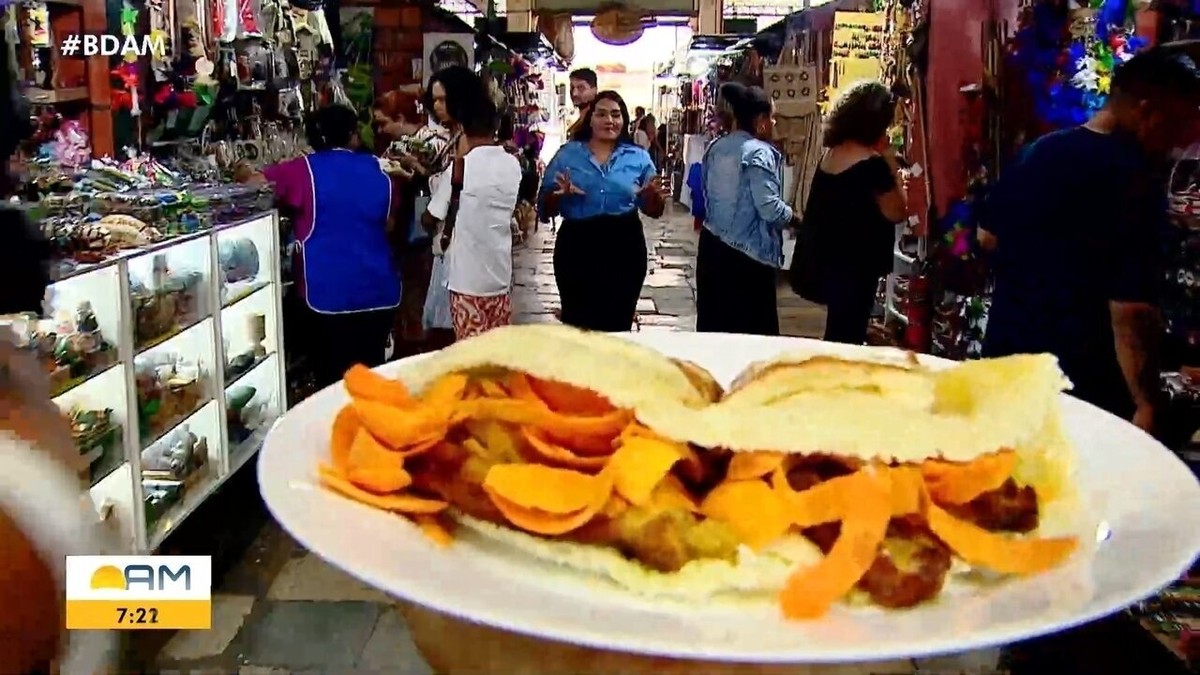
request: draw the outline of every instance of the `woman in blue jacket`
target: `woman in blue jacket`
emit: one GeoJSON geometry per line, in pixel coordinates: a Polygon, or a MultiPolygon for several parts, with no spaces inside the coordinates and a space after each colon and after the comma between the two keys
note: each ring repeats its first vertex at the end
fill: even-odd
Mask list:
{"type": "Polygon", "coordinates": [[[782,197],[784,159],[771,142],[775,129],[773,101],[762,89],[729,82],[720,88],[720,97],[732,116],[732,131],[709,146],[701,165],[705,219],[699,240],[697,261],[697,331],[769,335],[779,334],[776,295],[777,270],[783,265],[782,231],[796,220],[792,209],[782,197]]]}
{"type": "Polygon", "coordinates": [[[557,235],[553,264],[561,302],[562,323],[590,330],[621,332],[631,330],[638,300],[647,271],[647,248],[638,210],[652,218],[661,217],[665,207],[661,183],[648,151],[636,145],[629,133],[629,114],[623,99],[614,91],[601,91],[589,107],[573,140],[560,148],[547,167],[539,195],[540,216],[545,219],[561,215],[564,219],[557,235]]]}

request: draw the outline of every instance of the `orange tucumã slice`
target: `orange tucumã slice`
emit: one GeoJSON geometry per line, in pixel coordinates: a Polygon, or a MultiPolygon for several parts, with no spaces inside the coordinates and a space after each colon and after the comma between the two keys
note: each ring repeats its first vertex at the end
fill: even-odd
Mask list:
{"type": "Polygon", "coordinates": [[[612,491],[612,479],[608,476],[594,476],[572,470],[533,464],[498,464],[489,468],[482,485],[489,495],[497,496],[512,504],[525,509],[531,509],[553,515],[567,515],[576,513],[598,502],[597,509],[607,500],[612,491]]]}
{"type": "Polygon", "coordinates": [[[322,485],[354,501],[382,510],[408,514],[428,514],[437,513],[448,507],[446,502],[428,499],[405,494],[377,495],[357,487],[336,473],[322,466],[318,471],[319,480],[322,485]]]}
{"type": "Polygon", "coordinates": [[[757,452],[742,452],[734,453],[727,470],[725,480],[731,481],[760,479],[770,474],[782,465],[785,456],[782,452],[759,451],[757,452]]]}
{"type": "Polygon", "coordinates": [[[649,503],[652,510],[657,511],[676,509],[683,509],[691,513],[699,514],[700,510],[692,496],[676,476],[668,474],[654,489],[651,495],[649,503]]]}
{"type": "Polygon", "coordinates": [[[701,512],[707,517],[727,523],[741,541],[754,550],[758,550],[771,543],[786,533],[792,523],[788,510],[788,502],[764,481],[735,481],[721,483],[709,493],[700,505],[701,512]]]}
{"type": "MultiPolygon", "coordinates": [[[[555,536],[565,534],[581,527],[589,522],[608,505],[612,495],[612,478],[603,472],[595,477],[584,477],[593,479],[591,501],[576,511],[567,513],[549,513],[543,510],[522,505],[506,498],[495,490],[489,489],[486,479],[483,488],[493,503],[509,523],[518,528],[529,532],[546,536],[555,536]]],[[[611,509],[620,510],[619,504],[614,504],[611,509]]]]}
{"type": "Polygon", "coordinates": [[[491,379],[478,380],[477,384],[485,397],[496,398],[510,398],[509,393],[502,384],[496,381],[491,379]]]}
{"type": "Polygon", "coordinates": [[[891,514],[891,495],[890,478],[887,471],[863,470],[839,480],[838,500],[844,514],[839,537],[827,555],[813,566],[793,572],[780,595],[784,615],[790,619],[808,619],[820,617],[838,600],[845,596],[861,579],[871,566],[884,539],[891,514]]]}
{"type": "Polygon", "coordinates": [[[552,465],[593,473],[603,469],[609,461],[608,457],[597,456],[591,457],[581,457],[573,453],[568,449],[539,437],[536,431],[526,428],[522,428],[522,435],[538,458],[552,465]]]}
{"type": "Polygon", "coordinates": [[[428,386],[421,396],[422,403],[437,408],[442,408],[451,406],[463,400],[466,396],[469,378],[466,374],[452,373],[441,377],[428,386]]]}
{"type": "MultiPolygon", "coordinates": [[[[771,481],[773,486],[789,503],[789,513],[794,525],[802,528],[839,521],[844,517],[842,494],[853,475],[839,477],[825,481],[804,491],[794,491],[787,482],[781,466],[772,475],[771,481]]],[[[902,516],[922,512],[926,494],[920,471],[911,467],[888,468],[879,467],[875,470],[888,473],[890,478],[890,500],[892,516],[902,516]]]]}
{"type": "Polygon", "coordinates": [[[450,532],[435,515],[419,514],[412,516],[412,519],[426,537],[436,545],[440,547],[447,547],[453,543],[453,537],[450,532]]]}
{"type": "Polygon", "coordinates": [[[363,426],[388,447],[397,450],[434,443],[444,438],[450,426],[451,408],[422,404],[406,409],[398,409],[374,401],[364,400],[355,400],[352,404],[363,426]]]}
{"type": "Polygon", "coordinates": [[[649,438],[639,437],[624,441],[608,461],[606,471],[612,475],[616,492],[634,505],[641,506],[648,502],[654,489],[668,474],[674,464],[680,460],[681,456],[673,444],[649,438]]]}
{"type": "Polygon", "coordinates": [[[476,399],[463,402],[455,413],[465,419],[495,420],[537,428],[550,440],[563,444],[579,455],[607,455],[612,453],[612,442],[631,420],[630,412],[618,410],[599,417],[572,416],[558,413],[537,402],[509,399],[476,399]]]}
{"type": "Polygon", "coordinates": [[[601,416],[612,412],[615,408],[605,397],[583,388],[560,382],[530,377],[525,378],[533,392],[554,411],[570,415],[601,416]]]}
{"type": "Polygon", "coordinates": [[[400,491],[412,484],[412,477],[403,467],[403,457],[384,446],[365,429],[360,429],[356,434],[349,453],[345,474],[347,480],[357,486],[377,494],[386,494],[400,491]]]}
{"type": "Polygon", "coordinates": [[[928,500],[928,493],[920,470],[915,467],[894,467],[887,470],[890,476],[891,516],[896,517],[918,513],[923,513],[928,500]]]}
{"type": "Polygon", "coordinates": [[[773,490],[787,502],[788,515],[793,525],[803,528],[838,521],[843,517],[843,507],[840,496],[845,484],[851,476],[843,476],[822,482],[808,489],[798,492],[792,489],[781,465],[772,474],[771,482],[773,490]]]}
{"type": "Polygon", "coordinates": [[[680,455],[680,460],[676,467],[679,474],[692,481],[699,482],[703,480],[706,469],[698,454],[688,443],[670,440],[652,431],[634,420],[624,429],[614,443],[619,444],[637,438],[644,438],[668,444],[680,455]]]}
{"type": "Polygon", "coordinates": [[[630,503],[618,494],[614,492],[599,512],[599,514],[610,519],[616,519],[622,516],[630,507],[630,503]]]}
{"type": "Polygon", "coordinates": [[[509,372],[505,378],[505,386],[510,393],[511,397],[515,399],[545,404],[533,389],[530,383],[530,378],[522,373],[516,372],[509,372]]]}
{"type": "Polygon", "coordinates": [[[954,463],[937,460],[928,460],[921,464],[921,471],[932,498],[936,503],[954,505],[967,503],[984,493],[1000,488],[1011,476],[1016,465],[1017,458],[1016,453],[1010,450],[1003,450],[998,452],[981,456],[968,463],[954,463]]]}
{"type": "Polygon", "coordinates": [[[341,409],[335,418],[331,432],[330,447],[331,465],[340,472],[345,472],[352,444],[356,435],[362,426],[358,416],[353,406],[348,404],[341,409]]]}
{"type": "Polygon", "coordinates": [[[1074,552],[1078,545],[1077,538],[1048,538],[1044,539],[1018,538],[988,531],[969,522],[957,518],[930,503],[926,516],[930,529],[960,557],[969,564],[1004,574],[1024,575],[1042,572],[1052,568],[1063,562],[1074,552]]]}
{"type": "Polygon", "coordinates": [[[416,400],[410,393],[405,385],[398,380],[388,378],[361,364],[355,364],[344,374],[343,383],[352,399],[370,400],[396,408],[407,408],[416,404],[416,400]]]}

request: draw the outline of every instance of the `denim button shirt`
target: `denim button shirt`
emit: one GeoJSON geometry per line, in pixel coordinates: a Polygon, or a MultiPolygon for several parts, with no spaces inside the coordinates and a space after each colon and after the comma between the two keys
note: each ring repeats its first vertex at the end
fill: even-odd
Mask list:
{"type": "Polygon", "coordinates": [[[607,215],[624,215],[641,205],[636,192],[657,172],[647,150],[633,144],[623,143],[616,146],[607,162],[601,166],[595,159],[586,143],[572,140],[560,148],[546,168],[539,194],[539,209],[544,196],[556,188],[555,179],[561,173],[569,173],[573,183],[586,194],[580,195],[564,195],[560,201],[560,212],[564,219],[575,220],[607,215]]]}
{"type": "Polygon", "coordinates": [[[777,268],[783,265],[782,230],[793,217],[793,210],[782,197],[783,171],[784,163],[782,154],[772,146],[743,131],[736,131],[715,141],[706,152],[701,168],[705,203],[705,226],[723,242],[759,262],[777,268]]]}

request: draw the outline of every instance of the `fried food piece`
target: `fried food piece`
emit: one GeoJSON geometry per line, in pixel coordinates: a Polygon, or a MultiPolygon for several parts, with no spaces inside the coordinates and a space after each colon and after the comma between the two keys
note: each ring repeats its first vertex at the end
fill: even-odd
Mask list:
{"type": "Polygon", "coordinates": [[[1037,529],[1039,522],[1039,507],[1036,492],[1032,486],[1019,486],[1011,477],[999,488],[982,494],[966,504],[960,505],[948,505],[943,507],[950,514],[974,524],[986,530],[995,532],[1002,531],[1021,533],[1027,533],[1037,529]]]}
{"type": "Polygon", "coordinates": [[[715,520],[704,519],[684,508],[655,509],[651,507],[630,507],[615,518],[599,518],[564,538],[581,543],[615,548],[628,558],[635,560],[651,569],[666,573],[677,571],[693,560],[706,559],[735,560],[739,543],[731,528],[715,520]]]}
{"type": "MultiPolygon", "coordinates": [[[[712,558],[734,561],[739,543],[732,529],[722,523],[705,519],[685,508],[676,506],[657,506],[652,502],[643,506],[628,506],[611,517],[601,514],[577,530],[553,537],[557,540],[610,547],[654,570],[665,572],[677,571],[692,560],[712,558]]],[[[509,450],[507,446],[498,451],[481,443],[471,443],[475,436],[468,436],[460,444],[446,442],[428,454],[415,458],[409,464],[415,488],[445,501],[464,514],[499,526],[508,526],[508,521],[482,488],[483,481],[492,466],[504,463],[509,450]]],[[[489,441],[496,443],[494,435],[489,441]]]]}
{"type": "Polygon", "coordinates": [[[887,534],[878,555],[858,587],[869,594],[873,601],[880,606],[893,609],[910,607],[935,597],[944,585],[946,575],[951,567],[951,552],[918,517],[892,518],[889,524],[887,534]]]}

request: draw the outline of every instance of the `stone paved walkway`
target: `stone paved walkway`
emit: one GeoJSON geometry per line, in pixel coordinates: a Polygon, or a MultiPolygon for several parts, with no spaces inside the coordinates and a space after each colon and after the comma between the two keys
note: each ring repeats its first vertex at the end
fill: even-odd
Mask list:
{"type": "MultiPolygon", "coordinates": [[[[397,675],[427,675],[432,672],[417,653],[399,612],[389,597],[357,581],[301,548],[273,522],[268,523],[237,565],[226,574],[215,591],[213,630],[176,633],[158,653],[157,664],[160,673],[236,673],[240,675],[386,673],[397,675]]],[[[650,254],[650,269],[638,310],[640,330],[693,330],[695,325],[694,274],[696,239],[688,215],[677,211],[660,220],[647,221],[645,226],[650,254]]],[[[514,306],[517,323],[554,322],[559,303],[552,269],[553,233],[545,229],[535,234],[517,254],[514,306]]],[[[788,335],[819,336],[823,328],[823,311],[780,289],[781,328],[788,335]]]]}
{"type": "MultiPolygon", "coordinates": [[[[649,268],[638,309],[637,321],[641,330],[695,330],[695,263],[697,240],[690,215],[680,207],[674,207],[661,219],[645,221],[644,225],[649,253],[649,268]]],[[[554,314],[559,305],[552,264],[554,233],[544,229],[535,234],[516,255],[516,286],[514,292],[514,308],[516,323],[540,323],[557,321],[554,314]]],[[[782,284],[778,296],[781,330],[786,336],[821,337],[824,325],[824,309],[798,298],[782,284]]]]}

